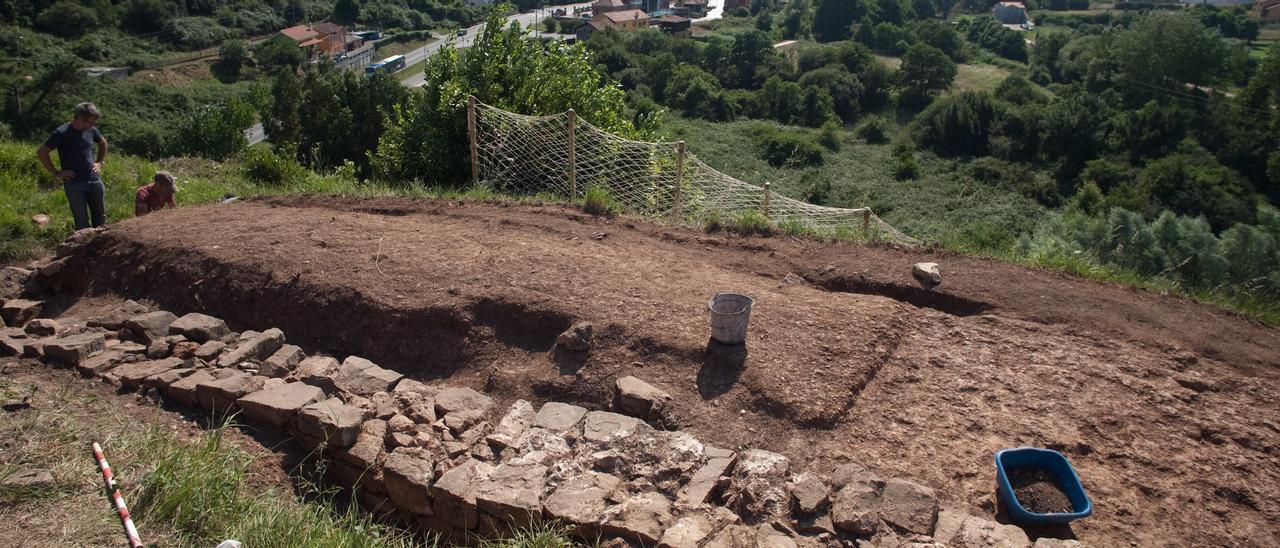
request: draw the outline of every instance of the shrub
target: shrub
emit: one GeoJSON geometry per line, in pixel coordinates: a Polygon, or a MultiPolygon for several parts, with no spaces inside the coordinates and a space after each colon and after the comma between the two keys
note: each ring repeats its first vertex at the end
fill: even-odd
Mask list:
{"type": "Polygon", "coordinates": [[[791,236],[812,236],[816,235],[816,230],[808,224],[803,221],[795,219],[791,219],[779,223],[778,228],[784,233],[791,236]]]}
{"type": "Polygon", "coordinates": [[[840,137],[841,124],[834,120],[830,120],[823,124],[819,129],[815,131],[816,137],[816,141],[829,150],[833,152],[839,152],[841,144],[840,137]]]}
{"type": "Polygon", "coordinates": [[[246,177],[257,182],[281,186],[287,186],[299,184],[307,178],[307,170],[286,154],[280,154],[265,146],[257,146],[246,149],[241,157],[246,177]]]}
{"type": "Polygon", "coordinates": [[[583,209],[586,213],[597,216],[604,216],[611,217],[621,212],[621,207],[608,191],[603,188],[596,186],[591,186],[586,189],[583,198],[583,209]]]}
{"type": "Polygon", "coordinates": [[[918,175],[919,167],[914,156],[914,151],[908,141],[898,141],[893,146],[892,154],[893,160],[891,167],[893,177],[897,180],[902,180],[913,179],[918,175]]]}
{"type": "Polygon", "coordinates": [[[726,226],[729,231],[742,235],[761,235],[768,236],[773,234],[773,229],[771,223],[761,212],[753,210],[748,210],[740,213],[734,216],[731,223],[726,226]]]}
{"type": "Polygon", "coordinates": [[[888,142],[888,136],[891,129],[891,124],[887,119],[879,115],[871,115],[862,120],[854,129],[855,136],[873,144],[882,144],[888,142]]]}
{"type": "Polygon", "coordinates": [[[723,214],[720,210],[709,210],[704,216],[703,222],[705,231],[709,233],[716,232],[725,228],[725,224],[723,214]]]}
{"type": "Polygon", "coordinates": [[[753,128],[751,132],[761,157],[771,165],[778,167],[788,166],[793,167],[805,167],[821,165],[825,162],[824,148],[809,136],[762,124],[753,128]]]}

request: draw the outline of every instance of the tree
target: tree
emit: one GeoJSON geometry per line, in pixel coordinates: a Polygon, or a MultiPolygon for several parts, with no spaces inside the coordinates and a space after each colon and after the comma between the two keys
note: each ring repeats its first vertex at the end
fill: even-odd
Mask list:
{"type": "Polygon", "coordinates": [[[289,70],[297,70],[306,60],[305,55],[293,40],[282,36],[276,36],[259,44],[255,52],[255,58],[259,67],[263,70],[270,73],[278,69],[289,70]]]}
{"type": "MultiPolygon", "coordinates": [[[[1030,54],[1031,63],[1033,67],[1043,67],[1052,82],[1063,82],[1063,76],[1059,61],[1062,50],[1070,42],[1071,37],[1068,33],[1059,31],[1047,31],[1040,33],[1037,37],[1035,45],[1030,54]]],[[[1049,82],[1039,82],[1045,85],[1049,82]]]]}
{"type": "Polygon", "coordinates": [[[948,89],[956,76],[956,66],[946,54],[937,48],[924,44],[916,44],[911,46],[903,57],[900,69],[899,80],[904,99],[908,105],[920,105],[928,103],[938,92],[948,89]]]}
{"type": "Polygon", "coordinates": [[[255,117],[253,109],[248,103],[232,95],[218,104],[203,107],[180,123],[174,145],[176,154],[193,154],[216,160],[223,160],[244,149],[247,145],[246,130],[253,125],[255,117]]]}
{"type": "Polygon", "coordinates": [[[1001,24],[991,15],[982,15],[968,20],[967,36],[970,41],[1003,57],[1019,61],[1027,61],[1027,54],[1025,40],[1021,33],[1005,27],[1001,24]]]}
{"type": "Polygon", "coordinates": [[[750,5],[750,12],[752,16],[757,15],[763,12],[767,12],[773,8],[773,0],[751,0],[750,5]]]}
{"type": "Polygon", "coordinates": [[[626,115],[624,92],[597,70],[584,49],[534,40],[516,24],[505,28],[502,15],[494,10],[473,46],[461,52],[447,46],[426,62],[425,79],[434,84],[413,93],[404,106],[396,108],[388,128],[379,141],[376,157],[371,159],[376,177],[405,184],[415,180],[444,184],[460,182],[469,173],[465,107],[468,95],[473,95],[481,102],[511,111],[529,114],[559,114],[573,107],[580,118],[605,131],[637,139],[647,138],[648,134],[637,130],[626,115]]]}
{"type": "Polygon", "coordinates": [[[281,70],[277,74],[272,87],[272,100],[269,113],[264,119],[264,131],[269,141],[278,148],[296,153],[300,140],[301,126],[299,111],[303,93],[301,84],[292,70],[281,70]]]}
{"type": "Polygon", "coordinates": [[[935,47],[947,54],[950,58],[958,62],[963,60],[962,49],[963,44],[959,35],[952,26],[936,19],[927,19],[913,23],[912,29],[919,42],[935,47]]]}
{"type": "Polygon", "coordinates": [[[835,112],[843,119],[847,121],[853,121],[860,109],[863,86],[854,75],[839,65],[829,65],[822,68],[806,72],[799,81],[800,85],[805,88],[817,87],[825,90],[832,99],[835,112]]]}
{"type": "Polygon", "coordinates": [[[42,11],[37,19],[37,28],[58,36],[66,38],[77,37],[98,26],[98,14],[92,9],[79,3],[69,0],[60,0],[42,11]]]}
{"type": "Polygon", "coordinates": [[[357,0],[337,0],[333,9],[333,18],[334,22],[342,25],[349,25],[355,22],[359,16],[360,6],[357,0]]]}
{"type": "Polygon", "coordinates": [[[983,156],[988,152],[992,130],[1003,114],[998,104],[985,92],[966,92],[943,98],[928,106],[911,124],[910,133],[914,140],[923,147],[928,147],[941,156],[983,156]]]}
{"type": "Polygon", "coordinates": [[[160,0],[129,0],[125,7],[124,14],[121,21],[122,28],[139,34],[152,33],[162,30],[167,20],[175,15],[174,4],[160,0]]]}
{"type": "Polygon", "coordinates": [[[737,77],[734,81],[737,87],[744,88],[754,87],[753,82],[757,66],[762,64],[767,57],[774,54],[771,42],[766,34],[758,30],[753,30],[737,35],[734,40],[730,55],[731,64],[736,67],[737,77]]]}
{"type": "Polygon", "coordinates": [[[830,121],[838,119],[836,114],[832,97],[826,90],[816,86],[804,87],[800,119],[801,124],[810,127],[819,127],[830,121]]]}
{"type": "Polygon", "coordinates": [[[1237,223],[1252,223],[1256,216],[1255,195],[1249,184],[1239,174],[1220,164],[1206,151],[1195,144],[1188,144],[1168,156],[1148,163],[1139,180],[1139,185],[1153,201],[1183,215],[1203,215],[1215,231],[1221,231],[1237,223]]]}
{"type": "Polygon", "coordinates": [[[247,42],[243,40],[228,40],[219,49],[219,59],[211,66],[211,70],[222,82],[229,83],[238,81],[243,64],[248,60],[249,55],[247,42]]]}
{"type": "Polygon", "coordinates": [[[1144,16],[1133,26],[1119,34],[1108,51],[1116,60],[1132,95],[1147,98],[1159,95],[1166,98],[1166,94],[1156,94],[1157,89],[1183,89],[1185,84],[1213,85],[1221,81],[1226,74],[1228,53],[1226,44],[1216,31],[1208,29],[1190,14],[1153,12],[1144,16]]]}
{"type": "Polygon", "coordinates": [[[850,37],[851,27],[855,20],[859,19],[865,12],[860,0],[817,0],[817,6],[813,18],[813,33],[816,40],[824,42],[843,40],[850,37]]]}

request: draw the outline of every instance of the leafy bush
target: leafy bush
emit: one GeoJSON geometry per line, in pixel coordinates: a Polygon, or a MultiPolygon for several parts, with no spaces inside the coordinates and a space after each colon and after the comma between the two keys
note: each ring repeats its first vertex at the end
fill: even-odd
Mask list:
{"type": "Polygon", "coordinates": [[[966,92],[937,100],[926,109],[912,122],[911,133],[916,142],[943,156],[982,156],[988,152],[993,127],[1003,114],[1001,109],[987,92],[966,92]]]}
{"type": "Polygon", "coordinates": [[[830,120],[815,131],[816,141],[827,149],[833,152],[839,152],[841,145],[841,137],[840,133],[842,125],[834,120],[830,120]]]}
{"type": "Polygon", "coordinates": [[[235,35],[233,31],[224,27],[215,19],[208,17],[173,17],[166,23],[164,36],[167,41],[181,48],[195,50],[207,48],[214,46],[235,35]]]}
{"type": "Polygon", "coordinates": [[[593,185],[586,189],[583,196],[583,209],[586,213],[597,216],[604,216],[611,217],[616,215],[621,212],[622,208],[621,206],[606,189],[593,185]]]}
{"type": "Polygon", "coordinates": [[[204,107],[198,110],[180,124],[174,144],[177,153],[197,155],[216,160],[223,160],[245,148],[248,144],[244,133],[255,121],[255,110],[246,102],[233,96],[217,104],[204,107]]]}
{"type": "Polygon", "coordinates": [[[772,126],[762,124],[752,129],[752,137],[759,151],[761,157],[775,167],[789,166],[794,167],[805,167],[821,165],[825,159],[824,148],[808,135],[788,131],[772,126]]]}
{"type": "Polygon", "coordinates": [[[716,232],[725,228],[725,222],[723,214],[720,210],[710,210],[704,214],[703,218],[704,230],[709,233],[716,232]]]}
{"type": "Polygon", "coordinates": [[[891,128],[891,124],[887,119],[880,115],[873,115],[865,117],[855,128],[854,131],[855,136],[873,144],[882,144],[888,142],[889,134],[891,128]]]}
{"type": "Polygon", "coordinates": [[[256,182],[278,186],[291,186],[299,184],[307,178],[307,170],[290,157],[286,155],[279,154],[267,146],[260,145],[246,149],[241,155],[241,161],[244,167],[244,173],[247,178],[256,182]]]}

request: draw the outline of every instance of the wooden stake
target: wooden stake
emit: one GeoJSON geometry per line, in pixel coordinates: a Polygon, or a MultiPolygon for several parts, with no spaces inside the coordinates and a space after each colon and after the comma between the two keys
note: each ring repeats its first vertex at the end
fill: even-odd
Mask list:
{"type": "Polygon", "coordinates": [[[764,186],[763,216],[768,219],[769,215],[769,211],[771,188],[771,182],[766,182],[764,186]]]}
{"type": "Polygon", "coordinates": [[[472,172],[473,186],[478,186],[479,182],[478,153],[478,146],[476,116],[476,101],[474,95],[468,95],[468,105],[467,120],[469,137],[471,154],[471,168],[472,172]]]}
{"type": "Polygon", "coordinates": [[[673,222],[680,223],[682,220],[682,183],[684,174],[686,155],[686,145],[685,141],[677,141],[677,154],[676,177],[674,195],[673,216],[673,222]]]}
{"type": "Polygon", "coordinates": [[[863,231],[865,236],[869,239],[870,236],[869,229],[871,212],[870,212],[869,208],[863,210],[863,218],[862,225],[863,231]]]}
{"type": "Polygon", "coordinates": [[[567,110],[568,122],[568,175],[570,190],[570,199],[576,199],[576,143],[575,139],[576,129],[576,112],[572,109],[567,110]]]}

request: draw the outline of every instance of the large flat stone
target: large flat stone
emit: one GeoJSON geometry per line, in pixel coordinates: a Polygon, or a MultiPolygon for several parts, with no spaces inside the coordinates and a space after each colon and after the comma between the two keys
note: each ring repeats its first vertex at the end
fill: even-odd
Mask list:
{"type": "Polygon", "coordinates": [[[648,425],[636,418],[609,412],[599,411],[591,411],[586,414],[584,427],[583,438],[588,441],[599,443],[607,443],[630,436],[638,430],[649,429],[648,425]]]}
{"type": "Polygon", "coordinates": [[[58,322],[52,319],[46,319],[37,318],[28,321],[22,330],[30,336],[39,337],[46,337],[55,336],[58,332],[60,328],[58,322]]]}
{"type": "Polygon", "coordinates": [[[496,467],[490,476],[478,484],[475,493],[477,508],[496,519],[501,523],[516,527],[527,526],[542,515],[541,498],[549,468],[540,464],[530,463],[505,463],[496,467]]]}
{"type": "Polygon", "coordinates": [[[304,383],[319,387],[327,392],[333,392],[337,390],[333,377],[339,368],[339,363],[336,359],[326,356],[311,356],[301,361],[295,370],[288,377],[304,383]]]}
{"type": "Polygon", "coordinates": [[[864,482],[850,482],[836,493],[832,505],[831,516],[836,527],[842,531],[856,535],[867,536],[874,534],[879,526],[879,510],[880,488],[875,485],[864,482]]]}
{"type": "Polygon", "coordinates": [[[321,389],[301,383],[288,383],[283,385],[265,389],[245,395],[238,400],[238,405],[249,417],[277,427],[287,425],[301,408],[323,399],[325,395],[321,389]]]}
{"type": "Polygon", "coordinates": [[[349,447],[355,443],[361,431],[361,426],[368,417],[367,410],[347,405],[337,398],[330,399],[308,405],[298,412],[295,424],[299,433],[317,441],[327,441],[329,445],[337,447],[349,447]]]}
{"type": "Polygon", "coordinates": [[[658,544],[658,548],[697,548],[714,532],[716,524],[706,516],[699,514],[691,514],[682,517],[664,531],[658,544]]]}
{"type": "Polygon", "coordinates": [[[148,344],[164,338],[169,335],[168,329],[177,318],[173,313],[166,311],[156,311],[133,316],[124,322],[123,327],[148,344]]]}
{"type": "Polygon", "coordinates": [[[600,533],[598,525],[606,517],[605,512],[609,504],[608,499],[621,484],[621,480],[610,475],[589,471],[562,484],[545,499],[544,508],[547,516],[577,528],[577,534],[590,537],[600,533]]]}
{"type": "Polygon", "coordinates": [[[677,500],[681,507],[696,507],[707,501],[714,490],[727,482],[727,478],[737,458],[736,452],[710,447],[706,447],[707,462],[696,471],[691,479],[680,492],[677,500]]]}
{"type": "Polygon", "coordinates": [[[207,372],[202,370],[198,370],[190,375],[170,385],[165,389],[161,390],[164,396],[169,398],[180,404],[194,407],[199,404],[196,388],[199,384],[216,380],[214,376],[207,372]]]}
{"type": "Polygon", "coordinates": [[[434,476],[434,462],[427,451],[416,448],[399,447],[387,455],[383,468],[387,493],[397,507],[415,514],[432,515],[431,499],[429,495],[434,476]]]}
{"type": "Polygon", "coordinates": [[[43,301],[37,301],[22,299],[9,299],[4,302],[0,309],[0,316],[8,326],[17,327],[21,327],[28,321],[39,315],[43,306],[43,301]]]}
{"type": "Polygon", "coordinates": [[[881,519],[902,533],[927,535],[932,533],[937,519],[939,504],[934,491],[930,488],[899,479],[890,479],[882,491],[879,511],[881,519]]]}
{"type": "Polygon", "coordinates": [[[671,501],[661,494],[653,491],[633,496],[622,504],[619,513],[603,523],[602,529],[605,534],[620,536],[645,545],[655,545],[661,537],[666,525],[671,519],[671,501]]]}
{"type": "Polygon", "coordinates": [[[101,333],[85,333],[46,341],[43,347],[43,353],[46,358],[72,365],[78,364],[85,359],[105,349],[105,336],[101,333]]]}
{"type": "Polygon", "coordinates": [[[203,343],[212,340],[217,340],[229,335],[231,331],[225,322],[218,318],[199,313],[189,313],[177,319],[169,325],[169,334],[180,334],[193,341],[203,343]]]}
{"type": "Polygon", "coordinates": [[[470,388],[464,387],[455,387],[442,390],[435,395],[435,403],[438,415],[444,415],[455,412],[469,410],[479,411],[480,415],[487,415],[494,403],[491,398],[470,388]]]}
{"type": "Polygon", "coordinates": [[[400,373],[382,368],[370,361],[356,356],[350,356],[343,361],[336,374],[333,381],[337,388],[347,393],[367,397],[379,392],[390,392],[403,377],[400,373]]]}
{"type": "Polygon", "coordinates": [[[263,387],[266,377],[252,376],[246,373],[238,372],[237,373],[221,379],[200,383],[196,385],[197,398],[201,407],[211,412],[224,412],[232,409],[238,399],[263,387]]]}
{"type": "Polygon", "coordinates": [[[267,358],[281,348],[285,341],[283,331],[273,328],[242,341],[235,348],[224,353],[219,359],[218,364],[222,367],[233,367],[242,362],[258,362],[267,358]]]}
{"type": "Polygon", "coordinates": [[[215,362],[218,357],[226,348],[227,344],[220,340],[211,340],[202,344],[195,350],[194,355],[195,358],[211,363],[215,362]]]}
{"type": "Polygon", "coordinates": [[[262,362],[259,373],[265,376],[279,378],[285,377],[290,374],[305,357],[305,355],[300,347],[294,345],[286,344],[262,362]]]}
{"type": "Polygon", "coordinates": [[[828,499],[828,488],[816,474],[806,473],[799,476],[797,480],[787,485],[796,511],[803,515],[812,515],[825,506],[828,499]]]}
{"type": "Polygon", "coordinates": [[[0,301],[18,298],[33,275],[33,271],[16,267],[4,267],[0,269],[0,301]]]}
{"type": "Polygon", "coordinates": [[[196,370],[192,368],[179,366],[179,367],[151,375],[143,379],[142,383],[144,387],[163,391],[167,387],[194,373],[196,370]]]}
{"type": "Polygon", "coordinates": [[[616,380],[615,409],[622,413],[648,420],[660,418],[672,399],[669,394],[633,376],[627,376],[616,380]]]}
{"type": "Polygon", "coordinates": [[[351,447],[334,449],[333,454],[337,461],[360,473],[358,478],[351,486],[386,495],[385,478],[382,468],[386,455],[386,449],[384,439],[387,433],[387,421],[372,419],[364,422],[356,441],[351,447]]]}
{"type": "Polygon", "coordinates": [[[500,421],[495,429],[487,438],[488,442],[501,448],[510,447],[532,423],[536,415],[530,402],[523,400],[517,400],[511,407],[507,413],[500,421]]]}
{"type": "Polygon", "coordinates": [[[445,472],[432,486],[430,491],[434,512],[436,516],[464,530],[474,530],[478,524],[478,517],[475,490],[477,483],[490,475],[494,469],[491,465],[474,459],[469,459],[463,463],[445,472]]]}
{"type": "Polygon", "coordinates": [[[77,371],[83,376],[89,377],[98,376],[110,370],[118,365],[122,359],[126,356],[125,352],[113,348],[109,348],[80,362],[76,367],[77,371]]]}
{"type": "Polygon", "coordinates": [[[587,413],[585,408],[558,402],[549,402],[544,404],[535,417],[533,425],[542,428],[559,433],[563,433],[572,429],[582,421],[587,413]]]}
{"type": "Polygon", "coordinates": [[[149,311],[146,307],[132,300],[126,300],[125,302],[114,308],[106,314],[102,316],[91,318],[86,322],[89,327],[98,327],[106,329],[110,331],[116,331],[124,327],[124,323],[130,318],[144,314],[149,311]]]}
{"type": "Polygon", "coordinates": [[[128,389],[136,389],[142,386],[145,379],[182,366],[182,360],[175,358],[168,358],[160,360],[134,362],[121,365],[112,370],[112,374],[118,379],[122,387],[128,389]]]}

